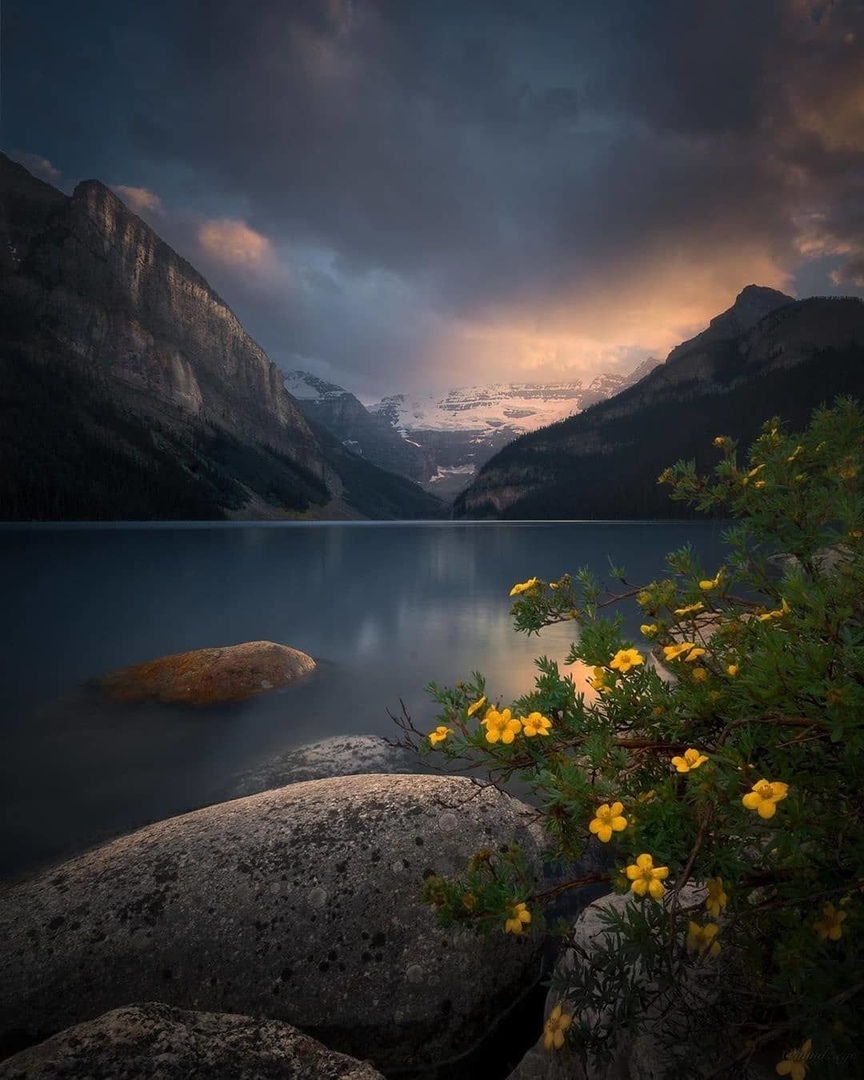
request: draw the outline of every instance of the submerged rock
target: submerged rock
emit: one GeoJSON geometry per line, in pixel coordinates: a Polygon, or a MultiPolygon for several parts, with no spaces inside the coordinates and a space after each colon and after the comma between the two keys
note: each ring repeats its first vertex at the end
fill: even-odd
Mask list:
{"type": "Polygon", "coordinates": [[[419,895],[424,877],[461,870],[478,846],[500,847],[519,840],[538,878],[544,841],[534,812],[514,798],[463,777],[363,775],[305,782],[211,807],[155,824],[9,888],[0,897],[0,937],[5,943],[0,982],[0,1035],[43,1036],[133,1002],[159,1000],[179,1007],[252,1015],[287,1021],[336,1050],[373,1061],[380,1070],[433,1065],[467,1051],[538,976],[540,936],[520,938],[502,932],[487,938],[457,927],[443,928],[419,895]]]}
{"type": "Polygon", "coordinates": [[[415,751],[390,744],[382,735],[343,735],[332,737],[287,751],[264,762],[256,768],[237,775],[231,783],[231,797],[241,797],[299,782],[330,777],[365,774],[382,774],[419,773],[433,771],[415,751]]]}
{"type": "Polygon", "coordinates": [[[190,1012],[154,1002],[111,1011],[89,1022],[76,1025],[0,1064],[0,1080],[65,1080],[76,1077],[105,1080],[290,1080],[383,1080],[382,1075],[370,1065],[331,1051],[287,1023],[238,1015],[190,1012]]]}
{"type": "Polygon", "coordinates": [[[313,670],[316,665],[311,656],[292,648],[268,641],[255,641],[227,647],[202,649],[171,655],[111,672],[101,677],[98,684],[103,693],[112,700],[129,702],[154,701],[200,705],[218,705],[239,702],[269,690],[278,689],[313,670]]]}

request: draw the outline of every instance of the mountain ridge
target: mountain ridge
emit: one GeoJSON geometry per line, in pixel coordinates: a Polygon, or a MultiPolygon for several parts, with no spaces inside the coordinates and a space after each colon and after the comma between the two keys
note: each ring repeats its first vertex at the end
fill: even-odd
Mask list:
{"type": "Polygon", "coordinates": [[[683,512],[656,489],[656,476],[676,459],[695,459],[699,468],[709,468],[711,436],[726,433],[746,443],[756,436],[762,421],[777,414],[802,427],[813,408],[843,393],[864,397],[864,301],[857,298],[815,298],[798,301],[777,293],[768,312],[747,327],[724,312],[701,334],[670,351],[669,357],[636,385],[574,417],[517,439],[493,458],[452,506],[453,517],[552,518],[680,517],[683,512]]]}

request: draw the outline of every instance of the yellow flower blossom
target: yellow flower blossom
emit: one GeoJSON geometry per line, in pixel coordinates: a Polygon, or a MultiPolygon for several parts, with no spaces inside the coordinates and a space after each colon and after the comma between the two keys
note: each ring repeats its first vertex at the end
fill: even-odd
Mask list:
{"type": "Polygon", "coordinates": [[[675,645],[664,646],[663,649],[664,658],[668,661],[673,661],[679,658],[683,655],[696,647],[694,642],[685,642],[675,645]]]}
{"type": "Polygon", "coordinates": [[[699,612],[704,609],[704,605],[702,601],[698,601],[694,603],[678,609],[673,610],[676,616],[684,616],[693,613],[699,612]]]}
{"type": "Polygon", "coordinates": [[[513,596],[522,594],[538,587],[539,583],[537,577],[533,577],[525,582],[515,584],[508,595],[513,596]]]}
{"type": "Polygon", "coordinates": [[[701,954],[703,962],[714,958],[721,950],[720,943],[714,940],[720,928],[714,923],[708,923],[702,926],[693,921],[688,921],[688,930],[686,940],[686,947],[688,952],[701,954]]]}
{"type": "Polygon", "coordinates": [[[778,619],[791,612],[791,608],[785,598],[781,598],[781,608],[773,610],[758,616],[759,622],[765,622],[778,619]]]}
{"type": "Polygon", "coordinates": [[[746,486],[750,479],[751,479],[755,476],[765,467],[765,463],[762,463],[749,471],[742,479],[742,485],[746,486]]]}
{"type": "Polygon", "coordinates": [[[727,674],[731,677],[736,677],[739,671],[739,666],[735,663],[727,665],[727,674]]]}
{"type": "Polygon", "coordinates": [[[536,711],[531,713],[526,717],[521,719],[522,729],[525,736],[532,737],[539,735],[548,737],[551,726],[551,722],[547,717],[536,711]]]}
{"type": "Polygon", "coordinates": [[[631,882],[631,891],[640,896],[650,895],[653,899],[658,900],[662,898],[663,892],[662,880],[668,877],[669,872],[668,867],[654,867],[652,855],[644,853],[638,856],[635,863],[627,866],[625,870],[627,877],[631,882]]]}
{"type": "Polygon", "coordinates": [[[564,1044],[566,1031],[570,1026],[573,1019],[572,1015],[563,1012],[560,1002],[553,1009],[546,1021],[544,1026],[543,1039],[544,1048],[548,1050],[561,1049],[564,1044]]]}
{"type": "Polygon", "coordinates": [[[773,782],[763,779],[753,785],[751,792],[742,797],[742,802],[746,809],[756,810],[761,818],[766,819],[773,817],[776,811],[776,804],[787,797],[788,789],[788,784],[781,782],[773,782]]]}
{"type": "Polygon", "coordinates": [[[708,677],[708,672],[706,668],[701,666],[696,666],[691,673],[694,680],[698,682],[704,682],[708,677]]]}
{"type": "Polygon", "coordinates": [[[617,670],[624,674],[634,667],[644,663],[644,657],[634,648],[630,648],[623,650],[619,650],[610,662],[609,667],[614,670],[617,670]]]}
{"type": "Polygon", "coordinates": [[[786,459],[788,464],[795,461],[803,450],[803,446],[799,444],[790,456],[786,459]]]}
{"type": "Polygon", "coordinates": [[[531,914],[527,909],[527,905],[523,902],[510,906],[510,917],[505,920],[505,932],[518,935],[523,933],[525,926],[531,922],[531,914]]]}
{"type": "Polygon", "coordinates": [[[766,480],[760,479],[755,482],[754,487],[760,489],[766,487],[766,480]]]}
{"type": "Polygon", "coordinates": [[[470,893],[467,893],[462,896],[462,904],[469,911],[474,909],[478,900],[475,895],[470,893]]]}
{"type": "Polygon", "coordinates": [[[693,647],[685,658],[686,662],[693,662],[702,656],[706,655],[706,649],[699,647],[693,647]]]}
{"type": "Polygon", "coordinates": [[[842,936],[842,923],[847,917],[847,911],[838,911],[830,901],[822,907],[824,918],[814,923],[813,926],[821,940],[829,939],[835,941],[839,940],[842,936]]]}
{"type": "Polygon", "coordinates": [[[789,1076],[791,1080],[804,1080],[807,1070],[806,1063],[810,1055],[813,1040],[808,1039],[799,1048],[790,1050],[780,1062],[776,1065],[775,1070],[778,1075],[789,1076]]]}
{"type": "Polygon", "coordinates": [[[640,631],[642,635],[649,638],[654,636],[658,633],[658,628],[657,624],[642,624],[640,627],[640,631]]]}
{"type": "Polygon", "coordinates": [[[717,447],[722,448],[726,447],[731,441],[728,436],[718,436],[713,439],[713,445],[717,447]]]}
{"type": "Polygon", "coordinates": [[[721,877],[717,877],[707,881],[708,896],[705,903],[706,908],[709,914],[715,918],[719,917],[721,912],[728,902],[728,896],[723,887],[723,882],[721,877]]]}
{"type": "Polygon", "coordinates": [[[609,674],[604,667],[593,667],[593,676],[588,678],[588,682],[593,688],[599,692],[610,689],[613,684],[610,680],[609,674]]]}
{"type": "Polygon", "coordinates": [[[679,773],[686,773],[699,767],[709,760],[707,756],[698,752],[698,750],[691,748],[685,749],[684,756],[676,756],[671,759],[671,762],[679,773]]]}
{"type": "Polygon", "coordinates": [[[596,836],[602,842],[609,842],[614,832],[623,831],[627,826],[627,821],[623,814],[623,805],[619,800],[611,804],[603,804],[597,810],[594,817],[589,823],[589,831],[596,836]]]}
{"type": "Polygon", "coordinates": [[[509,744],[513,742],[515,735],[521,731],[522,725],[520,720],[511,716],[511,710],[507,708],[500,712],[493,708],[489,708],[481,725],[486,727],[486,741],[493,744],[499,741],[505,744],[509,744]]]}
{"type": "Polygon", "coordinates": [[[722,572],[720,572],[712,579],[700,580],[699,587],[702,591],[710,591],[719,587],[722,572]]]}
{"type": "Polygon", "coordinates": [[[485,705],[487,700],[485,696],[483,696],[467,708],[467,716],[470,717],[474,715],[485,705]]]}
{"type": "Polygon", "coordinates": [[[452,733],[452,729],[440,724],[434,732],[430,733],[428,737],[431,745],[436,745],[436,744],[444,741],[448,735],[452,733]]]}

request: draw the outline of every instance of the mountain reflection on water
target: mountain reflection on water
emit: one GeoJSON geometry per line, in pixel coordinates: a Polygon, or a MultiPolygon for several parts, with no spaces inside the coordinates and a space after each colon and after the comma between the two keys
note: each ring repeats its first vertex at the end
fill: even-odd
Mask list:
{"type": "MultiPolygon", "coordinates": [[[[506,702],[531,688],[538,654],[562,661],[573,635],[573,625],[559,625],[530,638],[513,632],[508,593],[513,583],[534,576],[552,580],[585,564],[607,578],[610,562],[625,567],[629,580],[640,584],[664,572],[664,554],[690,541],[711,573],[722,561],[722,526],[715,523],[385,523],[0,526],[0,584],[4,600],[7,642],[0,654],[0,695],[4,751],[0,768],[0,877],[8,878],[130,829],[229,797],[232,778],[283,751],[336,734],[398,734],[388,714],[404,703],[418,727],[431,725],[436,710],[423,688],[430,680],[448,686],[478,670],[486,675],[489,698],[506,702]],[[119,706],[106,703],[85,683],[108,670],[179,651],[269,639],[306,651],[319,661],[318,671],[283,691],[236,706],[205,710],[153,705],[119,706]]],[[[639,609],[629,606],[628,629],[638,642],[639,609]]]]}

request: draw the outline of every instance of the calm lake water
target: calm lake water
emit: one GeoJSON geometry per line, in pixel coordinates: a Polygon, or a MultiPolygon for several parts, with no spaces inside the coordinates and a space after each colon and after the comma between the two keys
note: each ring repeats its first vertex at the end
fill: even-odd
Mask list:
{"type": "MultiPolygon", "coordinates": [[[[378,523],[0,526],[0,576],[5,642],[0,654],[0,712],[4,747],[0,765],[0,877],[9,878],[118,833],[225,798],[232,778],[283,751],[337,734],[398,734],[387,710],[398,713],[401,699],[418,725],[430,725],[436,711],[422,687],[431,680],[449,686],[478,669],[486,675],[489,696],[507,701],[531,688],[537,654],[563,660],[572,636],[572,626],[556,626],[531,639],[512,630],[509,591],[513,583],[535,575],[549,580],[587,564],[600,576],[608,575],[609,559],[625,567],[629,580],[641,584],[663,572],[665,553],[691,541],[710,574],[722,560],[722,526],[711,523],[378,523]],[[238,706],[204,711],[153,705],[119,707],[100,704],[82,684],[109,670],[176,652],[264,639],[303,649],[321,662],[318,672],[281,692],[238,706]]],[[[630,607],[630,628],[638,640],[639,612],[630,607]]]]}

